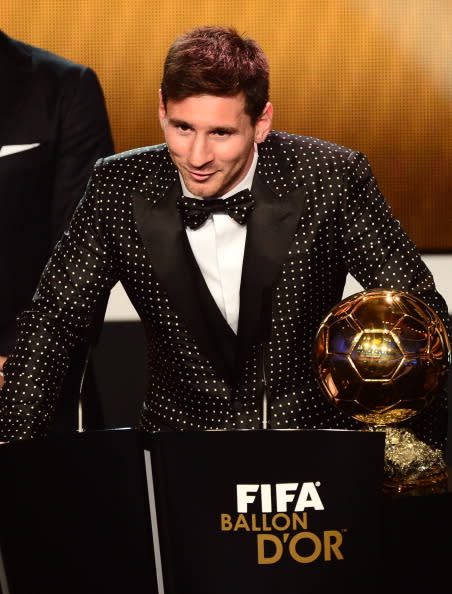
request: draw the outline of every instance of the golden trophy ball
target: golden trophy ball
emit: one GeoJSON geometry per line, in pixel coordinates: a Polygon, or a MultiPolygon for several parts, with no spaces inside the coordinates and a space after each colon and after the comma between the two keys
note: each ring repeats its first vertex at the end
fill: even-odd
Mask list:
{"type": "Polygon", "coordinates": [[[447,485],[447,470],[441,451],[423,442],[408,428],[396,427],[399,423],[419,413],[431,404],[436,397],[445,394],[447,377],[451,354],[449,339],[442,320],[420,297],[397,290],[374,289],[357,293],[345,299],[331,309],[322,322],[314,341],[313,358],[315,373],[324,394],[331,403],[346,414],[364,423],[367,430],[380,430],[385,432],[385,455],[384,488],[387,493],[441,492],[447,485]]]}

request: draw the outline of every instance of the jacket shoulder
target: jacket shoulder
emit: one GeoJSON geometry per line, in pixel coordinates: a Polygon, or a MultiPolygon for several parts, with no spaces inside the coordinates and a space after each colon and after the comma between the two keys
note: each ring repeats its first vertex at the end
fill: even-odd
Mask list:
{"type": "Polygon", "coordinates": [[[94,170],[94,176],[102,180],[102,184],[118,186],[120,184],[127,185],[129,190],[144,193],[148,196],[154,194],[159,197],[177,178],[177,171],[169,155],[167,145],[163,144],[137,148],[112,155],[97,161],[94,170]]]}
{"type": "Polygon", "coordinates": [[[318,138],[287,133],[279,131],[272,131],[258,149],[259,153],[258,171],[272,187],[281,189],[282,193],[301,186],[312,176],[330,177],[342,169],[351,166],[355,156],[359,159],[362,154],[355,150],[329,141],[318,138]]]}
{"type": "Polygon", "coordinates": [[[47,85],[52,85],[52,81],[56,87],[71,81],[78,82],[83,75],[97,81],[97,76],[93,69],[47,50],[10,37],[0,31],[0,55],[2,62],[6,68],[13,69],[18,69],[22,72],[39,78],[43,78],[47,81],[47,85]]]}
{"type": "Polygon", "coordinates": [[[155,160],[156,162],[165,160],[168,156],[168,151],[166,143],[162,143],[156,145],[140,147],[127,150],[109,156],[99,160],[98,163],[106,167],[110,166],[113,167],[120,167],[131,162],[134,166],[143,161],[155,160]]]}
{"type": "Polygon", "coordinates": [[[358,152],[351,148],[329,141],[319,138],[294,134],[278,131],[272,131],[265,142],[261,145],[265,152],[272,152],[286,155],[286,158],[292,155],[298,155],[302,154],[307,157],[312,156],[324,155],[325,157],[335,159],[346,159],[353,153],[358,152]]]}

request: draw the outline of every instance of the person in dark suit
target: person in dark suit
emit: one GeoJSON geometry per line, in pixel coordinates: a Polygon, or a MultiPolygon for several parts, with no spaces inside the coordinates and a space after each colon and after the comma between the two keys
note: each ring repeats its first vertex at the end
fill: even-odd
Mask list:
{"type": "MultiPolygon", "coordinates": [[[[94,164],[98,158],[112,154],[114,149],[110,126],[102,89],[95,73],[92,69],[12,38],[0,30],[0,68],[2,79],[0,99],[0,276],[2,287],[0,294],[0,372],[8,355],[13,351],[17,333],[16,319],[20,312],[30,304],[41,274],[54,246],[61,236],[77,204],[82,196],[94,164]]],[[[79,346],[66,377],[60,408],[55,420],[55,430],[76,429],[78,420],[78,400],[82,374],[85,368],[88,343],[94,341],[102,322],[106,296],[96,315],[96,322],[86,343],[79,346]]]]}
{"type": "MultiPolygon", "coordinates": [[[[268,64],[260,46],[229,28],[200,27],[175,40],[165,60],[160,96],[159,116],[166,142],[98,160],[86,192],[62,241],[57,245],[42,277],[33,305],[21,315],[19,343],[5,367],[6,382],[0,400],[1,437],[7,440],[45,435],[72,351],[89,325],[98,297],[120,280],[144,324],[148,345],[149,380],[139,426],[144,431],[278,428],[358,428],[359,424],[332,407],[321,394],[312,370],[311,349],[320,321],[341,298],[347,273],[351,273],[365,288],[395,288],[419,295],[448,322],[447,308],[413,242],[406,235],[381,194],[366,157],[359,152],[327,141],[272,130],[273,107],[268,98],[268,64]]],[[[447,415],[445,398],[438,398],[435,404],[405,423],[433,447],[445,448],[447,415]]]]}

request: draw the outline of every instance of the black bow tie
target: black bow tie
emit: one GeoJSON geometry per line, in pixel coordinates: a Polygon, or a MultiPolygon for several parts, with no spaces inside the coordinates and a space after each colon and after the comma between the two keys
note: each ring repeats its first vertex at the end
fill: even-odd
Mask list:
{"type": "Polygon", "coordinates": [[[178,207],[185,225],[193,229],[197,229],[206,221],[210,214],[219,213],[226,213],[237,222],[243,225],[254,208],[254,199],[249,190],[244,190],[224,199],[199,199],[183,196],[179,197],[178,202],[178,207]]]}

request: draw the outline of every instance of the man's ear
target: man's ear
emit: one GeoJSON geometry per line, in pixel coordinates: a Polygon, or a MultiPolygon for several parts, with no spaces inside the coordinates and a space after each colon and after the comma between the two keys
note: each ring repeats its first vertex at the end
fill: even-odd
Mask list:
{"type": "Polygon", "coordinates": [[[273,105],[268,101],[257,121],[255,127],[255,142],[259,144],[265,140],[272,127],[273,111],[273,105]]]}
{"type": "Polygon", "coordinates": [[[164,129],[165,120],[166,116],[166,108],[163,101],[161,89],[159,89],[159,99],[158,114],[161,127],[164,129]]]}

